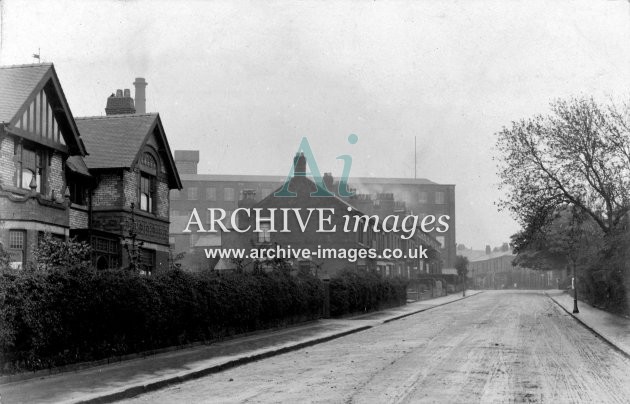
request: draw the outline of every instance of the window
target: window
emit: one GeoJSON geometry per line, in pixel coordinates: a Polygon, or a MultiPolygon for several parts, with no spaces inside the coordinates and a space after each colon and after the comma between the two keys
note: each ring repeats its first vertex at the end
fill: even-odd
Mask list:
{"type": "Polygon", "coordinates": [[[233,212],[233,210],[226,210],[226,215],[223,221],[224,225],[228,228],[232,227],[231,226],[231,219],[233,212]]]}
{"type": "Polygon", "coordinates": [[[187,192],[188,200],[197,200],[198,198],[198,188],[196,187],[190,187],[192,188],[188,188],[187,192]]]}
{"type": "Polygon", "coordinates": [[[142,155],[141,161],[141,165],[146,168],[154,170],[157,170],[157,163],[155,159],[150,153],[146,152],[142,155]]]}
{"type": "Polygon", "coordinates": [[[445,237],[443,236],[436,236],[436,239],[440,245],[440,248],[445,248],[445,237]]]}
{"type": "Polygon", "coordinates": [[[151,274],[155,269],[155,251],[150,249],[140,248],[139,251],[139,257],[141,274],[151,274]]]}
{"type": "Polygon", "coordinates": [[[97,269],[106,269],[117,268],[119,264],[118,256],[119,252],[118,245],[119,247],[119,241],[115,239],[111,239],[94,236],[91,239],[91,244],[95,257],[95,262],[97,269]]]}
{"type": "Polygon", "coordinates": [[[270,243],[271,241],[270,232],[271,228],[271,224],[267,222],[262,222],[264,223],[260,223],[260,230],[261,230],[258,234],[258,242],[261,243],[270,243]]]}
{"type": "Polygon", "coordinates": [[[438,204],[444,204],[445,202],[444,196],[444,192],[440,191],[436,191],[435,196],[435,203],[438,204]]]}
{"type": "Polygon", "coordinates": [[[209,187],[207,188],[206,189],[206,199],[210,201],[216,201],[216,188],[214,187],[209,187]]]}
{"type": "Polygon", "coordinates": [[[25,260],[26,230],[9,230],[9,251],[11,262],[11,266],[15,268],[21,267],[25,260]]]}
{"type": "Polygon", "coordinates": [[[224,188],[224,200],[227,201],[234,201],[235,199],[235,195],[234,188],[224,188]]]}
{"type": "Polygon", "coordinates": [[[418,196],[418,202],[422,203],[426,203],[428,200],[428,193],[425,191],[419,191],[418,196]]]}
{"type": "Polygon", "coordinates": [[[140,209],[147,212],[154,212],[154,188],[155,190],[154,181],[154,177],[153,177],[142,172],[140,180],[140,209]]]}
{"type": "Polygon", "coordinates": [[[173,200],[179,200],[181,197],[181,192],[178,190],[171,190],[170,193],[170,199],[173,200]]]}
{"type": "Polygon", "coordinates": [[[72,179],[72,181],[68,183],[68,187],[70,192],[70,201],[75,204],[82,205],[88,205],[88,191],[84,185],[77,179],[72,179]]]}
{"type": "Polygon", "coordinates": [[[140,187],[140,209],[147,212],[155,212],[155,188],[156,188],[155,184],[157,172],[157,161],[151,153],[145,151],[140,159],[140,167],[141,171],[139,189],[140,187]]]}
{"type": "Polygon", "coordinates": [[[18,163],[18,171],[19,175],[15,176],[17,181],[16,186],[20,188],[29,190],[33,189],[39,193],[43,193],[42,184],[45,182],[41,180],[45,177],[45,165],[43,161],[44,155],[41,150],[37,150],[28,146],[18,143],[16,145],[15,153],[18,163]]]}

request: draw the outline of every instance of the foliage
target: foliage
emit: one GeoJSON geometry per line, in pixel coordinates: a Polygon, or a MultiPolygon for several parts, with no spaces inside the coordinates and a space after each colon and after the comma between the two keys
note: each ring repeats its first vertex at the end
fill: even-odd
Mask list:
{"type": "Polygon", "coordinates": [[[170,270],[151,276],[144,276],[132,271],[118,270],[99,271],[71,269],[67,271],[29,271],[7,270],[0,273],[0,362],[5,364],[4,372],[31,370],[134,353],[202,340],[211,340],[233,334],[318,318],[323,304],[323,286],[316,277],[305,274],[294,276],[278,271],[248,274],[207,272],[191,273],[179,270],[170,270]]]}
{"type": "Polygon", "coordinates": [[[383,308],[404,305],[406,301],[407,282],[400,278],[388,278],[371,271],[347,269],[342,271],[330,280],[330,312],[333,317],[351,313],[367,312],[383,308]]]}
{"type": "Polygon", "coordinates": [[[127,253],[129,265],[128,264],[128,269],[135,272],[147,272],[141,263],[140,250],[143,246],[144,242],[137,239],[138,234],[136,226],[134,205],[133,201],[130,205],[131,217],[125,221],[123,226],[126,230],[128,236],[124,238],[124,248],[127,253]]]}
{"type": "Polygon", "coordinates": [[[88,243],[76,241],[75,239],[65,240],[54,237],[49,233],[44,233],[43,237],[39,240],[38,247],[33,251],[34,263],[35,268],[40,271],[61,270],[76,268],[88,269],[91,263],[90,256],[92,249],[88,243]]]}
{"type": "Polygon", "coordinates": [[[458,276],[462,277],[467,275],[468,271],[468,267],[469,261],[467,257],[461,255],[457,255],[454,266],[455,266],[456,270],[457,270],[458,276]]]}
{"type": "Polygon", "coordinates": [[[514,265],[535,269],[546,270],[562,268],[568,265],[575,267],[586,267],[597,258],[598,253],[603,246],[603,233],[597,224],[582,212],[573,207],[565,206],[557,209],[552,219],[541,227],[530,227],[516,234],[512,238],[514,250],[517,254],[514,265]]]}
{"type": "Polygon", "coordinates": [[[11,258],[9,252],[5,250],[3,245],[0,241],[0,271],[5,270],[3,269],[8,269],[11,261],[11,258]]]}
{"type": "Polygon", "coordinates": [[[572,205],[585,214],[598,225],[605,234],[610,234],[620,227],[630,206],[630,126],[627,114],[619,111],[614,105],[600,106],[592,99],[581,99],[559,100],[551,105],[552,114],[546,116],[542,115],[512,123],[512,127],[503,129],[498,135],[496,146],[499,152],[498,165],[502,188],[507,191],[507,196],[500,203],[500,207],[509,210],[524,228],[542,226],[552,219],[557,208],[564,205],[572,205]]]}
{"type": "Polygon", "coordinates": [[[175,253],[172,248],[169,248],[169,269],[172,270],[177,270],[181,269],[181,262],[184,258],[186,256],[186,252],[183,252],[175,253]]]}

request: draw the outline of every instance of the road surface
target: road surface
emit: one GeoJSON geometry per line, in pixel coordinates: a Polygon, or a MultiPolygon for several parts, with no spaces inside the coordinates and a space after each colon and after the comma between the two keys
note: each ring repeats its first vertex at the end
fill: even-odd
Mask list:
{"type": "Polygon", "coordinates": [[[501,402],[565,403],[572,402],[597,403],[628,403],[630,399],[630,361],[606,344],[564,312],[544,294],[537,292],[489,291],[476,296],[325,343],[235,368],[227,371],[137,397],[130,403],[266,403],[270,402],[373,403],[402,403],[433,402],[446,403],[501,402]]]}

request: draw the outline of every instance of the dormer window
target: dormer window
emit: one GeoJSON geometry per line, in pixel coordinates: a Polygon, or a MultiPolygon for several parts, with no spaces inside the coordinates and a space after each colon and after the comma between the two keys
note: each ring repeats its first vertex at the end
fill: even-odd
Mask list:
{"type": "Polygon", "coordinates": [[[157,162],[154,156],[150,152],[145,152],[142,156],[139,164],[141,173],[139,186],[140,204],[140,209],[145,212],[154,213],[156,205],[156,200],[155,196],[156,192],[156,188],[157,162]]]}

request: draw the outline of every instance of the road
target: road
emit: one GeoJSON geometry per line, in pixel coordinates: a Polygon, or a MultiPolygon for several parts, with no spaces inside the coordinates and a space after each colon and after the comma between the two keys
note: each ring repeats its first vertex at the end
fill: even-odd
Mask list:
{"type": "Polygon", "coordinates": [[[502,402],[564,403],[573,402],[596,403],[627,403],[630,396],[630,361],[606,344],[564,312],[546,296],[538,292],[489,291],[479,295],[332,341],[249,364],[203,378],[157,391],[128,401],[132,403],[228,403],[307,402],[336,403],[401,403],[434,402],[447,403],[502,402]]]}

